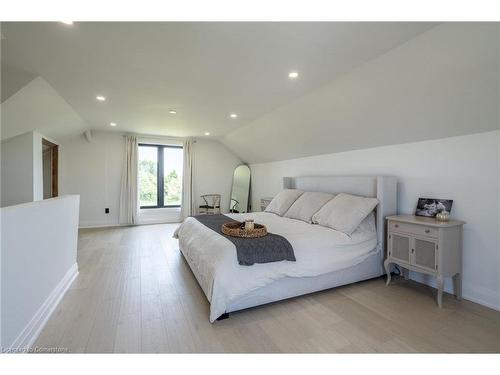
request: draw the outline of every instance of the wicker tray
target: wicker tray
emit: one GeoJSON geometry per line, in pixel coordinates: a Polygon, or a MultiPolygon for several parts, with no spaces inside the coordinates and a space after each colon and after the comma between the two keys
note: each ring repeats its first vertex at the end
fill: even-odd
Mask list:
{"type": "Polygon", "coordinates": [[[235,237],[250,238],[255,238],[262,237],[267,235],[267,230],[265,226],[260,224],[254,224],[254,230],[244,230],[244,223],[236,222],[232,222],[223,224],[221,229],[223,233],[229,236],[235,237]]]}

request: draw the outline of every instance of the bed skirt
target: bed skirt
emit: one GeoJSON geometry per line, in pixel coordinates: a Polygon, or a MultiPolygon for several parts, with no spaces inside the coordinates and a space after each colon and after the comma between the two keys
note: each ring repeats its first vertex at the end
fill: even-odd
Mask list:
{"type": "MultiPolygon", "coordinates": [[[[384,274],[379,251],[374,250],[371,254],[360,263],[354,266],[314,277],[285,277],[275,281],[270,284],[252,291],[232,302],[226,312],[227,313],[233,312],[278,301],[332,288],[378,277],[384,274]]],[[[202,289],[207,297],[207,300],[210,300],[197,274],[196,269],[183,252],[181,247],[181,252],[202,289]]]]}

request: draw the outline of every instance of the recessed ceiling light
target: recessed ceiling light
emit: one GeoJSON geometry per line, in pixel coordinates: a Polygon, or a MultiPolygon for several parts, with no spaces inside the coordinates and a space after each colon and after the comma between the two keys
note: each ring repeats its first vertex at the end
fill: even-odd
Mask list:
{"type": "Polygon", "coordinates": [[[177,114],[177,111],[175,110],[169,110],[169,114],[173,114],[173,115],[177,114]]]}
{"type": "Polygon", "coordinates": [[[230,116],[232,118],[236,118],[239,116],[235,113],[231,113],[230,116]]]}
{"type": "Polygon", "coordinates": [[[62,23],[68,25],[73,25],[73,21],[59,21],[62,23]]]}
{"type": "Polygon", "coordinates": [[[117,126],[117,123],[113,122],[110,122],[110,126],[115,127],[117,126]]]}
{"type": "Polygon", "coordinates": [[[102,96],[103,95],[98,95],[97,97],[96,95],[96,100],[101,101],[106,101],[106,97],[102,96]]]}
{"type": "Polygon", "coordinates": [[[299,76],[298,72],[294,71],[292,73],[291,71],[288,75],[289,78],[294,79],[298,77],[299,76]]]}
{"type": "Polygon", "coordinates": [[[210,132],[205,132],[204,134],[205,136],[209,136],[210,134],[210,132]]]}

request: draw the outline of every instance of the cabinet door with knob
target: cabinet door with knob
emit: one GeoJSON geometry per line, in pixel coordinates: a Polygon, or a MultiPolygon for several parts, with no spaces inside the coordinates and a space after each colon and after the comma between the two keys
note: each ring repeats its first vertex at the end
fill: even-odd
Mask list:
{"type": "Polygon", "coordinates": [[[434,240],[415,237],[412,242],[413,242],[412,250],[412,260],[411,264],[413,264],[418,267],[424,268],[430,271],[435,271],[438,269],[437,260],[437,254],[438,246],[437,241],[434,240]]]}
{"type": "Polygon", "coordinates": [[[393,233],[389,235],[389,245],[388,250],[389,256],[395,259],[408,263],[410,263],[410,258],[411,238],[405,235],[397,233],[393,233]]]}

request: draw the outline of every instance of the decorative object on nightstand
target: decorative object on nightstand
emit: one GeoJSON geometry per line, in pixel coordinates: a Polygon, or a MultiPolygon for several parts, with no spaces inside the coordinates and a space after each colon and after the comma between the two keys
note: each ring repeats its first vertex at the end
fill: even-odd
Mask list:
{"type": "Polygon", "coordinates": [[[384,265],[387,276],[387,285],[391,282],[390,265],[395,264],[405,269],[404,275],[407,280],[409,270],[426,274],[436,277],[437,283],[437,306],[442,307],[442,296],[445,277],[453,277],[454,293],[457,299],[461,301],[462,287],[462,236],[464,221],[454,220],[442,222],[430,217],[423,217],[411,215],[396,215],[386,217],[388,224],[388,252],[384,265]]]}
{"type": "Polygon", "coordinates": [[[450,219],[450,214],[448,211],[444,210],[436,214],[436,220],[440,222],[448,222],[450,219]]]}
{"type": "Polygon", "coordinates": [[[419,198],[417,204],[415,215],[417,216],[432,217],[436,217],[440,213],[444,211],[450,213],[453,202],[453,200],[444,199],[424,198],[419,198]]]}
{"type": "Polygon", "coordinates": [[[261,211],[264,211],[269,204],[272,200],[274,198],[270,197],[266,197],[268,198],[261,198],[261,211]]]}

